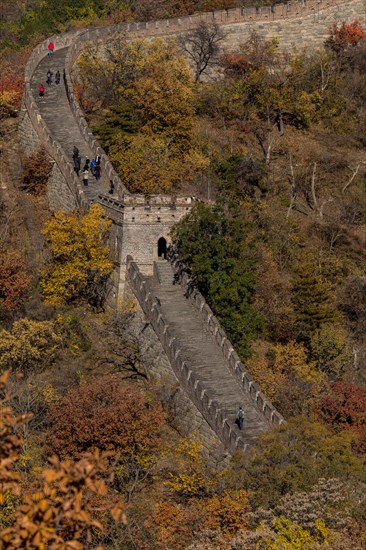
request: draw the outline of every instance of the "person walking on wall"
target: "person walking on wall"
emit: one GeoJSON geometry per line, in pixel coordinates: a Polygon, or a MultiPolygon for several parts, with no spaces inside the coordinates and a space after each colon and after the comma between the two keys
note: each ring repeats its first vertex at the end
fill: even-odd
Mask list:
{"type": "Polygon", "coordinates": [[[52,83],[52,78],[53,74],[51,70],[49,69],[47,73],[47,79],[46,81],[48,85],[51,85],[52,83]]]}
{"type": "Polygon", "coordinates": [[[48,45],[48,56],[50,57],[54,55],[54,45],[51,41],[48,45]]]}
{"type": "Polygon", "coordinates": [[[244,411],[242,407],[240,406],[238,411],[237,414],[236,419],[239,429],[242,430],[244,425],[244,411]]]}
{"type": "Polygon", "coordinates": [[[80,173],[81,163],[81,159],[80,155],[78,155],[73,157],[74,169],[74,170],[76,173],[78,177],[80,173]]]}
{"type": "Polygon", "coordinates": [[[43,84],[40,84],[39,89],[39,95],[40,97],[44,97],[44,92],[45,90],[43,84]]]}
{"type": "Polygon", "coordinates": [[[60,84],[60,73],[58,69],[55,76],[55,81],[56,85],[60,84]]]}
{"type": "Polygon", "coordinates": [[[92,159],[90,163],[90,168],[92,175],[96,176],[95,175],[96,160],[95,159],[92,159]]]}
{"type": "Polygon", "coordinates": [[[94,171],[94,175],[97,181],[101,178],[101,168],[100,164],[96,164],[95,167],[94,171]]]}
{"type": "Polygon", "coordinates": [[[73,149],[73,158],[75,158],[79,156],[79,150],[74,144],[73,149]]]}
{"type": "Polygon", "coordinates": [[[89,175],[89,171],[88,169],[84,169],[83,172],[83,182],[84,186],[88,186],[89,175]]]}

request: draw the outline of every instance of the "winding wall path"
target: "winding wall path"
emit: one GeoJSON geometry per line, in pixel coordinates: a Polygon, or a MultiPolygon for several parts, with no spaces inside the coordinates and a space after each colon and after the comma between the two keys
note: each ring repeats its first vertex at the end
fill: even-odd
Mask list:
{"type": "MultiPolygon", "coordinates": [[[[51,38],[55,45],[55,56],[47,58],[47,46],[49,39],[36,47],[26,67],[24,98],[20,124],[22,147],[30,153],[43,144],[54,162],[54,169],[49,184],[49,201],[52,209],[72,210],[77,206],[88,207],[93,201],[101,202],[117,228],[114,239],[123,238],[123,225],[127,223],[126,206],[129,210],[130,224],[135,221],[135,205],[151,213],[151,202],[147,203],[143,197],[129,194],[89,129],[73,93],[72,69],[83,42],[103,40],[117,31],[140,33],[149,36],[175,35],[195,27],[199,21],[216,22],[224,26],[228,34],[226,45],[234,49],[247,38],[252,29],[266,37],[279,36],[282,47],[293,43],[317,46],[322,42],[333,22],[356,19],[366,21],[366,5],[364,0],[341,1],[337,0],[303,0],[269,8],[229,10],[170,20],[95,28],[71,32],[51,38]],[[73,171],[72,150],[74,145],[78,146],[84,162],[86,156],[93,159],[99,153],[102,157],[102,178],[99,183],[92,178],[87,189],[73,171]],[[39,83],[45,83],[48,68],[55,74],[58,69],[63,77],[59,85],[46,86],[45,98],[38,97],[39,83]],[[114,181],[116,188],[113,197],[108,192],[110,178],[114,181]]],[[[244,450],[271,424],[279,424],[284,420],[266,399],[247,372],[203,298],[196,291],[188,300],[183,296],[186,280],[181,288],[171,285],[172,271],[169,265],[160,263],[156,268],[155,277],[147,277],[142,274],[131,256],[127,260],[127,280],[162,344],[178,379],[205,419],[229,451],[244,450]],[[239,404],[243,404],[247,412],[245,429],[240,433],[234,423],[236,410],[239,404]]],[[[162,204],[168,199],[161,197],[156,200],[157,223],[161,221],[162,204]]],[[[187,209],[183,199],[182,212],[187,209]]]]}

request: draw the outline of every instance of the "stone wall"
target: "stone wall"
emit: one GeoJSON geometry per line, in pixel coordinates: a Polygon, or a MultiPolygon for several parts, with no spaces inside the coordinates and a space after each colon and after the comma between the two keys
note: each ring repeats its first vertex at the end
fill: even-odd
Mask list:
{"type": "Polygon", "coordinates": [[[81,133],[93,152],[95,158],[98,154],[101,158],[101,168],[103,173],[107,175],[108,179],[113,181],[115,186],[115,193],[119,200],[123,200],[124,194],[128,192],[113,167],[109,159],[88,126],[83,113],[75,96],[73,90],[73,86],[72,75],[73,67],[77,58],[80,53],[81,46],[86,42],[94,41],[100,39],[101,35],[106,36],[105,31],[109,28],[111,33],[114,27],[103,27],[94,29],[86,30],[79,33],[75,34],[73,42],[69,48],[65,64],[64,81],[70,106],[78,125],[81,133]]]}
{"type": "Polygon", "coordinates": [[[179,197],[175,198],[156,195],[147,200],[141,196],[131,196],[125,196],[124,203],[123,240],[122,245],[122,264],[125,264],[128,256],[131,255],[139,266],[140,270],[146,275],[152,274],[153,266],[153,261],[158,259],[158,239],[162,237],[170,244],[170,231],[173,225],[183,218],[191,208],[195,202],[193,198],[189,197],[179,197]]]}
{"type": "Polygon", "coordinates": [[[265,39],[278,38],[280,48],[287,49],[294,47],[313,49],[322,46],[329,33],[330,29],[334,23],[351,22],[356,19],[365,24],[366,20],[366,5],[364,0],[354,0],[350,2],[319,2],[315,1],[291,2],[286,5],[279,5],[271,7],[262,7],[259,11],[258,18],[255,17],[255,7],[250,10],[253,14],[252,19],[248,20],[248,8],[245,22],[228,23],[224,27],[227,37],[224,43],[224,48],[235,50],[249,38],[251,32],[255,31],[265,39]]]}
{"type": "Polygon", "coordinates": [[[270,7],[250,8],[239,8],[203,13],[185,17],[151,22],[113,25],[69,32],[51,37],[37,46],[33,51],[25,69],[25,85],[23,103],[34,130],[32,136],[25,115],[21,121],[22,144],[27,153],[34,152],[36,139],[34,133],[38,136],[39,143],[44,145],[48,153],[57,165],[61,176],[54,179],[53,203],[54,207],[72,209],[78,204],[87,207],[82,187],[61,147],[51,136],[39,112],[30,88],[30,83],[33,72],[40,60],[46,55],[48,41],[53,40],[56,49],[69,47],[65,70],[65,81],[71,108],[84,137],[91,147],[95,155],[100,154],[102,158],[102,169],[115,183],[119,199],[123,198],[126,190],[97,141],[89,129],[73,93],[72,70],[76,57],[83,43],[90,41],[102,41],[117,32],[137,33],[149,36],[159,36],[178,35],[197,26],[200,21],[215,22],[222,25],[227,34],[225,48],[237,48],[249,35],[253,29],[266,38],[277,36],[282,46],[298,45],[319,46],[324,40],[330,27],[334,22],[351,21],[357,18],[362,22],[366,23],[366,8],[364,0],[298,0],[270,7]],[[60,197],[59,204],[56,197],[60,197]]]}
{"type": "MultiPolygon", "coordinates": [[[[149,37],[176,35],[196,27],[200,21],[220,23],[227,33],[225,48],[236,49],[254,30],[266,38],[277,36],[282,47],[286,47],[292,44],[317,46],[321,44],[333,22],[350,21],[356,18],[366,23],[364,0],[352,0],[347,2],[338,0],[303,0],[271,7],[227,10],[162,21],[107,26],[71,32],[49,38],[33,50],[25,71],[25,86],[19,127],[21,143],[28,154],[34,153],[42,144],[54,162],[48,190],[51,209],[73,210],[77,205],[85,208],[89,206],[72,166],[59,143],[54,140],[43,120],[31,91],[30,83],[32,75],[40,60],[46,55],[48,42],[52,40],[56,49],[69,47],[65,68],[65,83],[71,108],[82,134],[95,155],[100,154],[102,158],[102,170],[115,183],[118,195],[117,199],[100,195],[97,200],[103,205],[107,214],[114,221],[110,239],[111,254],[116,260],[118,268],[113,278],[109,300],[110,305],[122,296],[126,265],[129,283],[162,343],[162,347],[181,386],[199,411],[192,409],[188,420],[193,426],[200,425],[200,433],[206,433],[208,447],[218,438],[230,452],[247,449],[242,437],[236,433],[217,402],[211,398],[201,382],[196,379],[175,343],[174,335],[164,318],[154,296],[150,293],[136,264],[128,254],[133,255],[145,273],[151,272],[158,238],[163,237],[169,242],[169,231],[173,224],[181,218],[192,205],[191,197],[181,197],[173,201],[170,197],[156,196],[147,201],[142,196],[129,194],[115,172],[103,150],[89,129],[73,94],[72,73],[76,57],[83,43],[90,41],[103,41],[116,32],[140,33],[149,37]]],[[[281,416],[266,399],[248,373],[201,295],[195,292],[190,295],[190,300],[201,316],[204,324],[215,336],[224,358],[233,374],[251,397],[256,407],[270,423],[279,424],[284,421],[281,416]]],[[[183,286],[189,283],[186,275],[177,264],[183,286]]],[[[190,407],[189,402],[181,392],[181,408],[190,407]]]]}

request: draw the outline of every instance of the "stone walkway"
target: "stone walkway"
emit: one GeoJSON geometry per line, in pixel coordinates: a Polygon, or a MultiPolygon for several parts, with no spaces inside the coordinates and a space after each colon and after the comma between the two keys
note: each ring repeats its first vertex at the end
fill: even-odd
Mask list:
{"type": "Polygon", "coordinates": [[[160,301],[162,312],[176,336],[176,339],[197,379],[201,381],[211,397],[219,403],[227,418],[234,423],[239,406],[241,405],[245,412],[244,430],[240,432],[247,444],[253,444],[259,434],[268,430],[269,425],[256,408],[247,392],[242,388],[233,376],[224,361],[220,350],[212,334],[204,327],[196,310],[184,296],[181,285],[173,285],[173,273],[170,263],[161,260],[156,263],[161,283],[154,277],[146,277],[149,288],[160,301]]]}
{"type": "MultiPolygon", "coordinates": [[[[42,117],[47,125],[54,139],[58,141],[73,166],[72,154],[74,145],[78,148],[82,159],[80,177],[80,181],[82,181],[82,169],[85,163],[86,156],[91,160],[94,156],[88,145],[85,141],[80,131],[69,105],[63,80],[63,71],[68,48],[64,48],[56,51],[52,57],[46,57],[42,59],[35,71],[31,82],[32,90],[42,117]],[[47,73],[49,69],[53,72],[52,85],[46,85],[47,73]],[[61,80],[59,85],[55,85],[55,76],[58,69],[61,75],[61,80]],[[45,88],[45,93],[44,97],[39,97],[39,87],[42,83],[45,88]]],[[[89,182],[89,186],[85,188],[85,195],[91,202],[95,199],[98,193],[107,192],[109,187],[109,181],[102,175],[101,179],[98,183],[89,171],[90,177],[89,182]]]]}

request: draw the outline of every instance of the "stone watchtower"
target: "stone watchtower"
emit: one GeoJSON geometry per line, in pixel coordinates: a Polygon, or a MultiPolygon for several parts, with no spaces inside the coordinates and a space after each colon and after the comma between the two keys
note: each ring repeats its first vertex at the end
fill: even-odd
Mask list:
{"type": "Polygon", "coordinates": [[[97,199],[104,207],[108,216],[113,220],[112,235],[114,242],[115,257],[118,258],[119,270],[115,272],[114,281],[114,298],[117,302],[117,308],[122,304],[126,285],[126,261],[128,256],[132,256],[134,260],[138,265],[142,274],[148,276],[153,274],[154,261],[166,258],[167,249],[171,242],[170,232],[173,226],[187,214],[197,200],[193,197],[187,196],[174,197],[166,195],[156,195],[146,198],[142,195],[131,195],[126,193],[120,201],[111,200],[107,203],[101,196],[97,199]]]}

